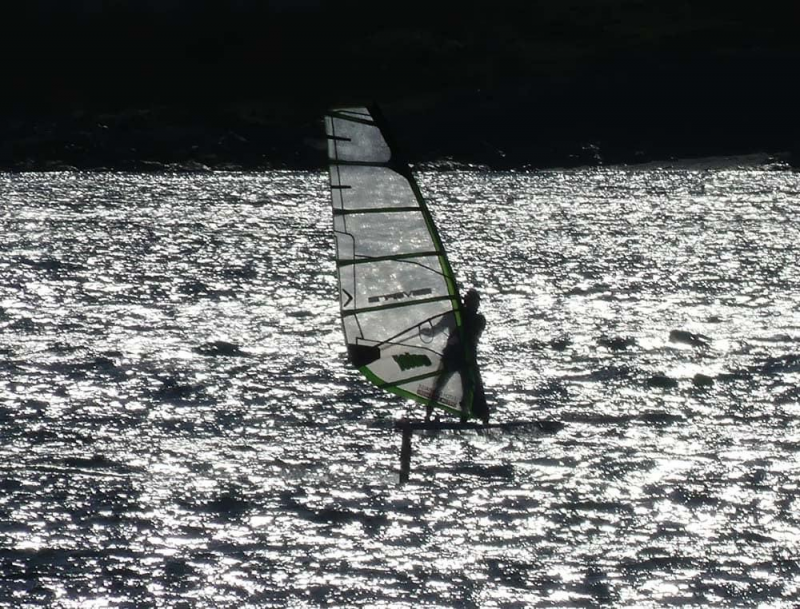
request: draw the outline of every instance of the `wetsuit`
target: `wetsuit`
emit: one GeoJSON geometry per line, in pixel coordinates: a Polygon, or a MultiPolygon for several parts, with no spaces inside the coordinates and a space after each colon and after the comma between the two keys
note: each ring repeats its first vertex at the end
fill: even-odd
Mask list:
{"type": "MultiPolygon", "coordinates": [[[[467,342],[467,350],[461,345],[460,333],[453,329],[442,354],[441,372],[437,379],[427,410],[426,418],[429,418],[432,410],[432,403],[437,401],[442,389],[454,373],[459,373],[461,379],[463,396],[467,395],[472,384],[468,371],[470,362],[474,365],[474,371],[476,375],[472,408],[472,415],[484,420],[488,420],[488,409],[482,384],[475,360],[477,344],[486,324],[485,317],[480,313],[465,307],[462,311],[462,325],[463,335],[467,342]]],[[[466,415],[462,413],[462,420],[466,420],[466,415]]]]}

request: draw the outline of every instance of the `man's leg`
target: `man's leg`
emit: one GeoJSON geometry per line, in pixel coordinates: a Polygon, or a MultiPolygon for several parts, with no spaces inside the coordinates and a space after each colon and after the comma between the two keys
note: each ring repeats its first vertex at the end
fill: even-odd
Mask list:
{"type": "Polygon", "coordinates": [[[431,421],[430,420],[434,405],[439,399],[442,390],[452,374],[452,372],[447,370],[443,362],[432,393],[426,406],[426,411],[425,422],[431,421]]]}
{"type": "Polygon", "coordinates": [[[473,397],[470,412],[468,413],[462,410],[461,421],[466,422],[470,416],[481,419],[483,423],[488,423],[489,417],[488,404],[487,406],[482,380],[477,369],[475,372],[474,387],[471,378],[465,370],[459,373],[461,377],[463,396],[468,395],[469,391],[473,390],[473,397]]]}
{"type": "Polygon", "coordinates": [[[486,400],[482,382],[479,381],[477,387],[476,385],[473,401],[473,415],[481,419],[484,424],[487,424],[489,420],[489,409],[486,400]]]}

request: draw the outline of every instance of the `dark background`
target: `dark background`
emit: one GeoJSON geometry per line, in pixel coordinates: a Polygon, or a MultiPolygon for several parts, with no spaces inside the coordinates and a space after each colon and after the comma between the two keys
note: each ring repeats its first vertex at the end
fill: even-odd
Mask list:
{"type": "Polygon", "coordinates": [[[797,167],[799,157],[796,84],[800,62],[800,2],[685,0],[377,1],[347,0],[31,0],[7,4],[0,25],[4,85],[0,103],[0,169],[97,168],[121,169],[196,168],[318,167],[324,164],[319,139],[324,109],[338,105],[380,101],[413,162],[446,157],[503,168],[626,162],[761,152],[778,154],[797,167]]]}

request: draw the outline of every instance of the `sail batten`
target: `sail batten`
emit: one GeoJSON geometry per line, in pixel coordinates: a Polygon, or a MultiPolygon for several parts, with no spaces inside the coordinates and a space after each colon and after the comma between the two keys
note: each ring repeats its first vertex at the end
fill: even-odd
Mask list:
{"type": "MultiPolygon", "coordinates": [[[[342,159],[337,163],[343,166],[364,167],[375,167],[390,168],[392,165],[388,162],[373,162],[369,161],[347,160],[342,159]]],[[[337,138],[338,141],[344,141],[351,142],[352,140],[348,138],[337,138]]]]}
{"type": "Polygon", "coordinates": [[[418,306],[422,304],[451,300],[454,298],[450,296],[444,296],[440,297],[403,302],[392,303],[378,306],[342,311],[342,315],[345,316],[355,315],[379,311],[385,311],[405,307],[418,306]]]}
{"type": "Polygon", "coordinates": [[[334,215],[350,215],[357,214],[378,213],[419,212],[419,208],[415,207],[377,207],[373,208],[351,209],[342,208],[334,209],[334,215]]]}
{"type": "Polygon", "coordinates": [[[446,346],[459,338],[462,328],[461,302],[453,273],[431,215],[408,166],[401,158],[387,131],[384,120],[376,108],[346,108],[332,111],[325,116],[341,317],[350,360],[375,385],[403,397],[458,413],[463,409],[469,414],[474,390],[458,373],[442,377],[445,367],[442,357],[446,346]]]}
{"type": "Polygon", "coordinates": [[[433,250],[435,251],[419,252],[386,256],[370,257],[348,260],[341,260],[337,261],[337,265],[340,267],[351,265],[370,263],[385,261],[396,261],[403,260],[410,261],[415,258],[438,257],[442,253],[439,251],[433,250]]]}

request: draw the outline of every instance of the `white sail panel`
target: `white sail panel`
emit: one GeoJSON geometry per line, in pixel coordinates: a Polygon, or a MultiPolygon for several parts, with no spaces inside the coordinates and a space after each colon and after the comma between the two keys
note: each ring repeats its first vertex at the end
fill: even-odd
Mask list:
{"type": "MultiPolygon", "coordinates": [[[[387,390],[427,404],[442,370],[442,355],[451,333],[461,332],[461,304],[452,271],[430,215],[407,165],[399,160],[378,114],[363,107],[333,111],[326,117],[332,198],[342,321],[350,359],[371,381],[387,390]]],[[[456,372],[441,388],[435,405],[454,412],[470,408],[473,393],[456,372]]]]}
{"type": "MultiPolygon", "coordinates": [[[[389,168],[378,166],[356,166],[338,165],[335,172],[331,170],[331,185],[333,189],[345,185],[349,187],[346,199],[348,208],[393,207],[418,206],[417,201],[405,178],[389,168]]],[[[334,209],[342,209],[345,200],[334,197],[334,209]]]]}
{"type": "Polygon", "coordinates": [[[329,139],[329,159],[335,155],[338,161],[353,162],[365,161],[372,162],[387,162],[391,157],[391,152],[378,127],[369,119],[362,117],[344,118],[344,114],[342,118],[327,117],[326,121],[331,131],[335,127],[336,139],[329,139]],[[369,120],[370,124],[365,123],[369,120]]]}
{"type": "Polygon", "coordinates": [[[377,256],[423,254],[434,251],[427,224],[422,214],[418,211],[412,213],[404,212],[395,212],[348,214],[334,218],[334,228],[337,239],[345,249],[350,248],[354,259],[373,258],[377,256]],[[398,240],[398,233],[402,229],[402,240],[398,240]],[[357,241],[352,240],[355,235],[359,237],[357,241]]]}

